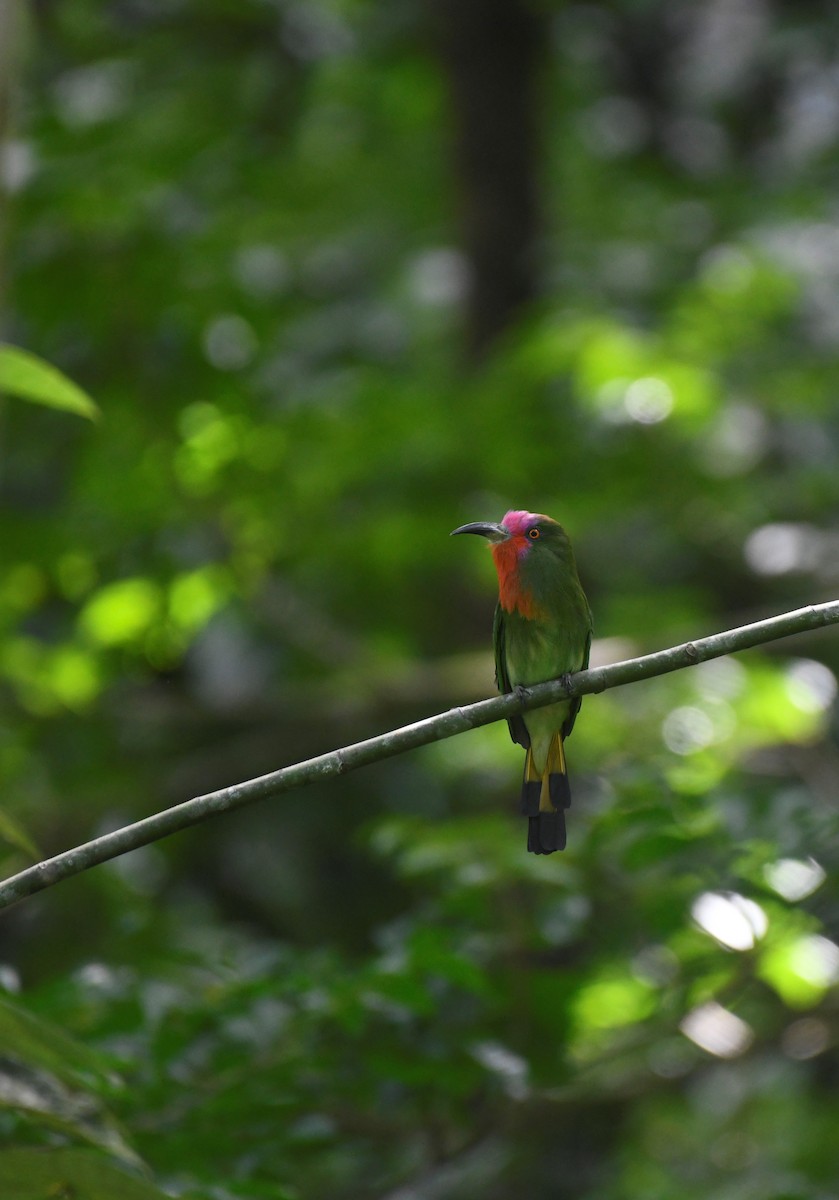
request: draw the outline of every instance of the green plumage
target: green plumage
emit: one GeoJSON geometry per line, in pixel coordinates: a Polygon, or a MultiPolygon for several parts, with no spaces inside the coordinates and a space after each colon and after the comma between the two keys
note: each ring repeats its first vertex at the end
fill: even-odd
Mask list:
{"type": "MultiPolygon", "coordinates": [[[[452,532],[478,534],[489,539],[499,580],[499,602],[495,612],[493,635],[497,686],[504,693],[585,669],[588,665],[592,631],[591,613],[579,579],[571,545],[563,528],[548,516],[512,509],[500,524],[473,522],[452,532]]],[[[521,804],[522,811],[529,819],[528,850],[541,855],[564,849],[566,841],[564,811],[571,803],[563,742],[571,733],[582,699],[573,698],[513,717],[508,722],[512,740],[527,749],[521,804]]]]}
{"type": "MultiPolygon", "coordinates": [[[[496,608],[493,632],[497,685],[502,693],[587,668],[593,627],[589,606],[580,583],[570,543],[561,525],[542,517],[538,525],[540,537],[528,546],[517,567],[518,591],[531,598],[526,606],[534,615],[525,617],[520,608],[505,610],[500,601],[496,608]]],[[[578,697],[512,718],[508,723],[512,740],[530,751],[532,762],[527,762],[522,794],[522,809],[530,819],[528,849],[538,854],[565,848],[564,809],[571,803],[561,742],[570,735],[582,700],[578,697]],[[560,746],[556,763],[549,762],[551,747],[558,733],[560,746]],[[561,764],[562,770],[548,770],[561,764]]]]}

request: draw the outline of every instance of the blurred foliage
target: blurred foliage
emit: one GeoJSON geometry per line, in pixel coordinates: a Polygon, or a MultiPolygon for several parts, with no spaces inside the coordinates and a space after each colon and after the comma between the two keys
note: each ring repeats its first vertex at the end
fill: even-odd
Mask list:
{"type": "MultiPolygon", "coordinates": [[[[449,91],[425,7],[413,0],[41,2],[20,22],[19,77],[1,165],[8,219],[5,340],[53,364],[97,400],[98,424],[14,400],[4,405],[0,505],[0,865],[5,873],[163,806],[491,692],[492,567],[484,555],[447,539],[451,527],[522,505],[559,517],[571,532],[596,621],[595,661],[621,657],[834,596],[839,575],[837,370],[839,27],[831,6],[738,0],[541,4],[550,35],[541,87],[542,296],[478,368],[463,368],[461,311],[469,266],[458,246],[449,91]]],[[[575,794],[565,855],[529,857],[516,804],[520,755],[497,725],[246,810],[99,868],[4,913],[0,1013],[0,1191],[11,1196],[432,1200],[582,1197],[600,1200],[814,1200],[835,1192],[834,1130],[839,1119],[839,929],[835,634],[828,631],[586,700],[569,749],[575,794]]]]}

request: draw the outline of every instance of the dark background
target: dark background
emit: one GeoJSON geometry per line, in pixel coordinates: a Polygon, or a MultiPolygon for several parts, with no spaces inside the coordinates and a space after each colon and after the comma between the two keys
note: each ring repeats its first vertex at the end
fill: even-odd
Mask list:
{"type": "MultiPolygon", "coordinates": [[[[98,425],[11,399],[3,404],[0,488],[0,763],[4,875],[60,849],[181,800],[492,693],[493,566],[481,544],[447,538],[452,527],[519,507],[551,513],[569,529],[595,617],[595,662],[615,660],[835,596],[839,574],[839,223],[839,22],[832,4],[738,0],[526,4],[521,0],[121,0],[38,0],[5,45],[5,338],[54,362],[98,401],[98,425]]],[[[146,1167],[151,1185],[200,1200],[458,1200],[709,1200],[822,1200],[836,1191],[839,794],[834,702],[839,641],[829,630],[586,700],[568,748],[575,794],[565,855],[529,857],[516,807],[522,756],[499,724],[215,820],[50,890],[3,915],[0,1180],[12,1149],[85,1147],[89,1169],[146,1167]]]]}

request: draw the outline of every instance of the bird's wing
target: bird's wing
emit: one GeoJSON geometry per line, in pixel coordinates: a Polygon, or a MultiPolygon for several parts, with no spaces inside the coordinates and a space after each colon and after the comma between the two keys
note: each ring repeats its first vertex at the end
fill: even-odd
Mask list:
{"type": "MultiPolygon", "coordinates": [[[[503,693],[510,693],[512,689],[506,664],[506,654],[505,639],[506,633],[504,615],[500,603],[495,610],[493,629],[493,643],[495,655],[495,677],[498,690],[503,693]]],[[[522,716],[517,715],[508,719],[508,726],[512,740],[527,749],[530,747],[530,738],[522,716]]]]}
{"type": "MultiPolygon", "coordinates": [[[[578,696],[572,699],[569,713],[564,723],[561,731],[563,738],[567,738],[570,734],[572,730],[582,702],[582,697],[578,696]]],[[[592,631],[589,627],[583,654],[581,664],[578,670],[584,670],[588,669],[592,637],[592,631]]]]}

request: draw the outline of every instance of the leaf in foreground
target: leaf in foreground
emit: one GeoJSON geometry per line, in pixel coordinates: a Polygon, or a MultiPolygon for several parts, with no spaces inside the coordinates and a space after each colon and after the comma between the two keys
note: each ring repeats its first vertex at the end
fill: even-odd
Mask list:
{"type": "Polygon", "coordinates": [[[42,1149],[19,1148],[0,1152],[0,1195],[18,1200],[43,1200],[47,1197],[71,1197],[76,1200],[167,1200],[166,1194],[147,1182],[123,1172],[94,1151],[70,1148],[42,1149]]]}
{"type": "Polygon", "coordinates": [[[77,414],[95,420],[99,415],[99,409],[88,395],[55,367],[27,351],[8,345],[0,345],[0,395],[8,393],[42,405],[77,414]]]}

